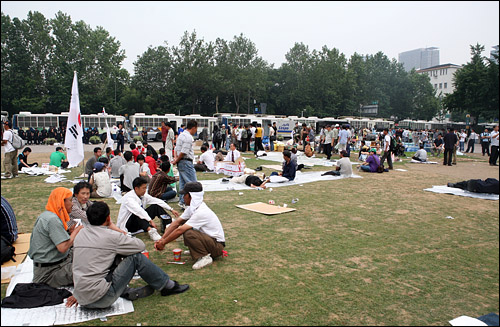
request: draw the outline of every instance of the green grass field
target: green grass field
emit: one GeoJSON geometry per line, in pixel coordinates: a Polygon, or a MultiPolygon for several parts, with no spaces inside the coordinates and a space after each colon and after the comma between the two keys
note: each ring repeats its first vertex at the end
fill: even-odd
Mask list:
{"type": "MultiPolygon", "coordinates": [[[[186,246],[176,242],[170,243],[163,252],[154,251],[152,241],[144,234],[138,235],[146,244],[152,260],[177,281],[190,284],[191,289],[184,294],[162,297],[157,293],[147,298],[134,301],[134,313],[107,318],[107,322],[93,320],[79,325],[273,325],[447,325],[449,320],[462,315],[476,317],[499,310],[499,203],[494,201],[425,192],[424,188],[472,178],[498,177],[498,167],[488,167],[487,160],[477,156],[459,158],[459,166],[448,168],[441,165],[413,165],[406,162],[395,164],[395,168],[405,168],[407,172],[392,171],[384,174],[357,173],[364,178],[319,182],[260,191],[253,190],[216,192],[205,192],[205,202],[219,217],[225,230],[228,257],[214,261],[213,265],[197,271],[193,270],[191,259],[184,265],[172,265],[165,263],[172,260],[172,249],[186,246]],[[286,203],[297,211],[280,215],[267,216],[240,209],[234,205],[271,200],[281,205],[286,203]],[[299,198],[299,202],[291,204],[292,198],[299,198]]],[[[30,232],[37,217],[44,209],[50,191],[57,186],[73,187],[72,183],[47,184],[42,181],[47,177],[23,177],[2,182],[2,194],[14,207],[21,232],[30,232]]],[[[115,222],[119,208],[114,199],[104,199],[110,205],[112,218],[115,222]]],[[[263,164],[277,164],[248,157],[247,166],[253,168],[263,164]]],[[[198,173],[198,179],[220,178],[220,175],[198,173]]],[[[67,175],[69,180],[81,174],[82,170],[77,168],[67,175]]],[[[143,285],[142,279],[131,282],[134,286],[143,285]]],[[[2,284],[2,298],[8,285],[2,284]]],[[[317,166],[313,170],[328,170],[317,166]]]]}

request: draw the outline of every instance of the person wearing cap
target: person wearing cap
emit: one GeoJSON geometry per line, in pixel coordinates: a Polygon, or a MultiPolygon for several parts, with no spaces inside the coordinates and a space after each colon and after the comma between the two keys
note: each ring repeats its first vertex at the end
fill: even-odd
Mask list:
{"type": "Polygon", "coordinates": [[[204,194],[202,184],[198,182],[188,182],[179,193],[183,196],[185,202],[188,207],[184,212],[179,219],[174,220],[166,230],[160,240],[155,242],[155,248],[160,251],[164,250],[165,245],[175,240],[183,234],[184,243],[189,249],[192,259],[196,261],[192,268],[196,270],[212,264],[214,258],[222,256],[225,245],[225,237],[222,225],[218,217],[206,204],[203,200],[204,194]]]}
{"type": "MultiPolygon", "coordinates": [[[[196,120],[190,120],[187,124],[186,129],[179,135],[175,149],[176,156],[172,163],[173,165],[177,165],[179,176],[179,189],[183,189],[184,185],[189,182],[197,181],[196,173],[193,162],[194,158],[193,137],[196,133],[198,124],[196,120]]],[[[179,206],[183,209],[185,209],[185,205],[183,197],[180,197],[179,206]]]]}
{"type": "Polygon", "coordinates": [[[100,161],[95,163],[93,173],[90,178],[89,182],[92,186],[92,192],[90,196],[92,198],[103,198],[110,197],[112,193],[112,188],[109,175],[107,168],[107,158],[99,158],[100,161]]]}
{"type": "Polygon", "coordinates": [[[376,153],[377,149],[374,148],[370,149],[369,154],[365,161],[360,167],[360,169],[366,172],[377,172],[377,170],[380,165],[380,159],[376,153]]]}
{"type": "Polygon", "coordinates": [[[160,268],[141,252],[146,249],[144,242],[138,238],[126,236],[110,228],[111,222],[109,206],[104,202],[95,202],[87,211],[89,223],[76,237],[74,243],[73,275],[74,285],[73,296],[67,300],[66,306],[79,305],[87,309],[102,309],[110,307],[120,296],[132,301],[152,295],[157,290],[164,296],[182,293],[190,289],[188,284],[181,285],[172,279],[160,268]],[[132,280],[136,271],[148,285],[137,288],[128,288],[127,284],[132,280]]]}
{"type": "Polygon", "coordinates": [[[18,167],[17,162],[18,150],[14,148],[12,144],[13,138],[12,123],[9,121],[4,121],[4,127],[5,129],[3,135],[1,144],[5,147],[5,153],[3,162],[4,166],[5,174],[1,179],[9,179],[14,177],[18,177],[18,167]]]}
{"type": "Polygon", "coordinates": [[[162,237],[158,234],[156,225],[152,219],[160,217],[164,227],[171,222],[170,216],[166,213],[165,209],[171,211],[174,216],[178,217],[179,213],[173,209],[166,203],[162,200],[154,197],[146,193],[148,184],[147,180],[142,177],[136,177],[133,182],[133,189],[124,195],[121,201],[121,206],[118,214],[117,223],[118,228],[127,232],[135,233],[141,230],[148,233],[153,242],[158,240],[162,237]]]}

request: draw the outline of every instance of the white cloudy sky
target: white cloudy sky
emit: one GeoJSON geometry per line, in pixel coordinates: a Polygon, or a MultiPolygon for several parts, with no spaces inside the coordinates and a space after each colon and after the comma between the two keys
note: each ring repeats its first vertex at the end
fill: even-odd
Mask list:
{"type": "Polygon", "coordinates": [[[210,42],[219,37],[228,41],[241,33],[255,43],[262,58],[277,68],[285,61],[285,55],[297,41],[306,44],[310,50],[319,49],[324,45],[336,48],[349,57],[355,52],[362,54],[374,54],[380,50],[390,58],[398,59],[398,53],[414,49],[434,46],[440,48],[440,63],[466,64],[470,59],[470,45],[478,43],[486,46],[483,55],[488,56],[492,46],[499,44],[499,1],[391,2],[196,2],[164,2],[130,1],[118,2],[99,1],[1,1],[1,11],[11,17],[26,18],[28,11],[39,11],[47,18],[54,18],[58,11],[69,14],[74,22],[82,20],[93,28],[100,25],[119,41],[127,56],[122,65],[133,75],[133,63],[149,46],[170,45],[178,45],[184,32],[196,30],[198,37],[210,42]]]}

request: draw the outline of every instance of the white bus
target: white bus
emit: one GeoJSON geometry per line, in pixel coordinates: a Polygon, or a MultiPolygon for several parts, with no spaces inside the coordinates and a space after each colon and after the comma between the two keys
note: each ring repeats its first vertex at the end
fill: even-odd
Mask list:
{"type": "Polygon", "coordinates": [[[198,124],[198,130],[197,135],[199,135],[205,127],[207,127],[211,135],[213,128],[217,121],[216,117],[206,117],[196,114],[180,116],[173,114],[156,115],[158,114],[147,115],[144,113],[137,113],[130,116],[128,125],[132,132],[132,136],[139,136],[144,129],[146,129],[148,136],[148,141],[161,141],[161,122],[164,121],[165,123],[170,122],[176,132],[181,125],[187,125],[188,120],[196,120],[198,124]]]}

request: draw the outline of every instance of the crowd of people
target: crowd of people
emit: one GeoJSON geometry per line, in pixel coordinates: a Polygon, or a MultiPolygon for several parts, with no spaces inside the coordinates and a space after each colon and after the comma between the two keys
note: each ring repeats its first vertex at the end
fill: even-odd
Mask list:
{"type": "MultiPolygon", "coordinates": [[[[243,152],[273,151],[277,133],[276,124],[269,125],[266,136],[260,124],[242,126],[229,124],[214,128],[211,145],[204,139],[199,160],[194,162],[194,137],[199,126],[195,120],[189,120],[176,137],[169,123],[162,123],[162,147],[158,151],[145,140],[129,144],[130,150],[123,151],[123,144],[117,139],[117,149],[94,147],[92,157],[85,163],[85,175],[89,178],[75,185],[73,192],[63,187],[56,188],[51,192],[44,212],[40,214],[34,225],[28,254],[34,261],[33,282],[58,287],[74,285],[74,292],[67,302],[67,306],[80,305],[87,308],[107,308],[120,296],[130,300],[146,297],[157,291],[163,296],[181,293],[189,289],[189,284],[179,284],[141,253],[145,248],[144,242],[132,235],[143,232],[149,235],[157,251],[163,251],[168,243],[182,239],[194,261],[192,269],[201,269],[223,256],[225,245],[224,229],[217,215],[204,201],[203,185],[197,181],[196,171],[214,171],[215,160],[236,162],[243,152]],[[112,179],[119,179],[122,196],[117,217],[113,220],[107,203],[98,200],[112,195],[112,179]],[[126,287],[137,270],[147,285],[139,288],[126,287]],[[168,203],[177,201],[181,212],[172,208],[168,203]],[[178,172],[178,179],[174,175],[174,165],[178,172]],[[267,137],[269,141],[264,147],[263,139],[267,137]]],[[[497,165],[499,132],[497,125],[490,133],[487,129],[479,135],[472,131],[469,136],[463,131],[421,131],[384,129],[380,134],[366,129],[355,130],[349,126],[325,125],[317,136],[313,127],[296,124],[291,136],[290,148],[283,151],[282,169],[265,178],[250,174],[232,178],[234,182],[243,183],[253,188],[266,188],[266,184],[276,178],[286,181],[294,181],[298,169],[297,154],[299,147],[308,158],[316,153],[323,153],[329,161],[335,152],[340,156],[334,169],[322,175],[352,176],[351,150],[358,150],[359,171],[374,173],[393,169],[393,158],[404,154],[405,144],[411,143],[419,147],[412,159],[422,162],[428,160],[427,147],[433,156],[444,155],[443,164],[452,166],[457,150],[474,150],[475,139],[480,139],[484,154],[490,155],[490,165],[497,165]],[[388,169],[383,168],[387,159],[388,169]]],[[[2,142],[6,149],[4,164],[6,176],[17,176],[18,169],[35,165],[27,161],[32,149],[25,147],[20,155],[8,150],[12,125],[7,121],[2,142]],[[18,159],[17,164],[13,164],[13,158],[18,159]]],[[[51,165],[67,168],[67,159],[61,146],[50,155],[51,165]]]]}

